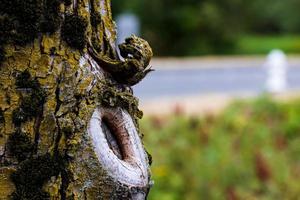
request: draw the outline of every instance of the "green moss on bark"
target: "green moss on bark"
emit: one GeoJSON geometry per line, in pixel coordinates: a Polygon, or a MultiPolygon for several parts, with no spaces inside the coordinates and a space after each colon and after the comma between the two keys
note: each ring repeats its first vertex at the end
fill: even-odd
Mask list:
{"type": "Polygon", "coordinates": [[[62,33],[62,39],[71,47],[75,49],[82,50],[85,48],[87,41],[86,42],[86,37],[87,21],[82,17],[76,14],[68,14],[70,15],[66,15],[64,22],[62,26],[61,35],[62,33]]]}
{"type": "Polygon", "coordinates": [[[22,123],[32,119],[33,118],[39,115],[43,110],[43,104],[45,103],[46,93],[43,88],[41,88],[40,84],[36,79],[32,79],[32,78],[30,74],[27,70],[18,75],[16,81],[16,86],[18,89],[22,89],[29,90],[31,95],[23,97],[20,107],[13,111],[13,123],[18,126],[22,123]]]}
{"type": "MultiPolygon", "coordinates": [[[[8,16],[10,23],[13,27],[13,32],[7,36],[6,40],[12,41],[18,45],[25,45],[33,41],[37,37],[40,30],[40,22],[43,17],[43,1],[39,0],[11,0],[2,2],[0,7],[1,11],[1,16],[8,16]]],[[[5,28],[4,26],[0,28],[5,28]]]]}
{"type": "Polygon", "coordinates": [[[72,3],[72,1],[70,0],[63,0],[65,5],[66,6],[70,6],[72,3]]]}
{"type": "Polygon", "coordinates": [[[0,66],[1,64],[5,59],[5,53],[4,49],[0,47],[0,66]]]}
{"type": "Polygon", "coordinates": [[[54,33],[59,27],[61,23],[62,19],[62,18],[60,15],[60,8],[61,0],[45,0],[43,9],[43,18],[41,21],[40,27],[42,32],[54,33]]]}
{"type": "Polygon", "coordinates": [[[4,123],[5,122],[4,113],[0,108],[0,124],[4,123]]]}
{"type": "Polygon", "coordinates": [[[5,57],[4,46],[7,44],[13,44],[23,46],[28,44],[34,41],[38,37],[39,33],[53,33],[59,29],[62,19],[60,15],[60,8],[61,0],[5,0],[0,2],[0,63],[4,61],[5,57]]]}
{"type": "Polygon", "coordinates": [[[17,88],[32,88],[34,85],[33,81],[31,79],[31,75],[28,70],[26,70],[17,75],[16,82],[16,84],[15,82],[17,88]]]}
{"type": "Polygon", "coordinates": [[[50,195],[42,189],[44,184],[49,181],[52,176],[56,177],[63,172],[65,168],[65,164],[61,156],[52,156],[49,154],[39,156],[35,158],[24,160],[26,161],[22,162],[16,172],[11,175],[11,179],[15,185],[16,191],[12,195],[12,200],[26,200],[30,199],[39,200],[43,200],[50,199],[50,195]]]}
{"type": "Polygon", "coordinates": [[[19,130],[17,130],[17,131],[10,135],[8,139],[7,146],[7,148],[10,154],[13,156],[20,162],[30,157],[31,156],[34,149],[34,145],[31,141],[31,138],[27,135],[19,130]]]}

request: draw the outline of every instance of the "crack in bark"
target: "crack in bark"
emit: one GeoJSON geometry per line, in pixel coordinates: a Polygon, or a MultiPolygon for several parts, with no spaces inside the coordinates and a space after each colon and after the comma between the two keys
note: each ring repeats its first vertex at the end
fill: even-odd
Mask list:
{"type": "Polygon", "coordinates": [[[69,185],[69,178],[67,173],[65,170],[61,173],[62,181],[60,189],[59,193],[60,191],[61,200],[66,200],[67,194],[66,196],[66,191],[69,185]]]}
{"type": "Polygon", "coordinates": [[[56,106],[54,114],[57,128],[57,136],[55,140],[54,153],[57,154],[58,152],[58,146],[60,139],[62,135],[60,125],[58,120],[57,113],[59,110],[62,103],[60,100],[60,88],[61,78],[57,78],[57,84],[55,92],[56,106]]]}
{"type": "Polygon", "coordinates": [[[44,109],[42,106],[41,113],[39,113],[35,120],[34,129],[34,152],[37,153],[39,140],[40,136],[40,129],[41,123],[43,119],[43,113],[44,109]]]}

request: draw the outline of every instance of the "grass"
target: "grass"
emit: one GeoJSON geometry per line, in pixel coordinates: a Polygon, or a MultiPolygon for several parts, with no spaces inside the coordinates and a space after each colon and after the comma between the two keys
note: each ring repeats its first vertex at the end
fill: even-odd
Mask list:
{"type": "Polygon", "coordinates": [[[265,54],[269,53],[272,49],[280,49],[284,51],[285,53],[294,54],[299,54],[300,52],[300,35],[291,35],[273,36],[251,35],[244,35],[246,36],[242,36],[238,39],[235,53],[238,54],[265,54]]]}
{"type": "Polygon", "coordinates": [[[143,119],[141,125],[141,129],[145,135],[145,144],[154,159],[152,170],[155,183],[149,195],[149,199],[172,200],[192,200],[247,199],[276,199],[297,199],[300,195],[300,108],[300,100],[287,103],[277,103],[266,97],[251,101],[243,101],[234,103],[218,116],[209,115],[200,117],[187,117],[179,115],[175,115],[169,118],[163,118],[155,117],[143,119]]]}

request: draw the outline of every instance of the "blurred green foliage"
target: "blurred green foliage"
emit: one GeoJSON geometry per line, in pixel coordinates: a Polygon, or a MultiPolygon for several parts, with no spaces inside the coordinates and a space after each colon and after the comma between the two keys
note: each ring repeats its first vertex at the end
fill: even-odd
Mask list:
{"type": "Polygon", "coordinates": [[[153,47],[156,55],[165,56],[201,55],[202,54],[222,54],[239,53],[239,46],[237,45],[240,36],[252,34],[260,35],[297,34],[300,32],[300,13],[298,9],[300,6],[300,0],[253,0],[249,1],[241,0],[153,0],[124,0],[122,1],[112,1],[113,12],[115,16],[124,12],[132,12],[138,15],[141,21],[142,29],[142,36],[149,40],[153,47]]]}
{"type": "Polygon", "coordinates": [[[201,117],[186,117],[178,115],[167,118],[152,117],[142,120],[141,129],[145,135],[145,145],[154,158],[152,166],[153,178],[155,182],[148,199],[173,200],[188,200],[251,199],[269,200],[284,199],[298,199],[300,195],[300,108],[300,100],[287,103],[281,103],[275,102],[268,98],[260,98],[254,101],[241,101],[234,103],[218,116],[208,115],[201,117]]]}
{"type": "Polygon", "coordinates": [[[279,36],[273,35],[242,35],[236,42],[236,48],[234,53],[239,54],[267,54],[273,49],[280,49],[286,53],[292,54],[296,54],[300,52],[300,35],[283,35],[279,36]]]}

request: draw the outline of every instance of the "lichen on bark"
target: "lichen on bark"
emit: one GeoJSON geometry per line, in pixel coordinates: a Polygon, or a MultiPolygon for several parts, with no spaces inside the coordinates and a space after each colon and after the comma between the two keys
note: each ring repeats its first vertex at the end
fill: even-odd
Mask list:
{"type": "MultiPolygon", "coordinates": [[[[115,25],[112,19],[109,0],[83,0],[79,1],[45,0],[13,0],[1,2],[0,10],[0,118],[0,195],[2,199],[126,199],[145,199],[150,187],[150,174],[147,156],[142,147],[139,139],[134,136],[138,129],[138,119],[142,117],[142,113],[138,108],[138,99],[133,96],[130,86],[119,83],[95,61],[88,51],[86,44],[91,41],[95,50],[102,55],[108,56],[112,59],[118,59],[115,43],[116,37],[115,25]],[[100,162],[92,137],[88,132],[90,121],[95,110],[116,110],[123,129],[117,130],[119,139],[123,137],[129,137],[131,142],[131,149],[138,149],[140,162],[144,169],[142,184],[131,185],[121,181],[106,170],[105,164],[100,162]],[[133,134],[127,131],[133,129],[133,134]]],[[[138,165],[131,160],[129,164],[134,170],[138,165]]],[[[128,162],[121,159],[117,162],[128,162]]],[[[101,134],[107,135],[103,129],[101,134]]]]}

